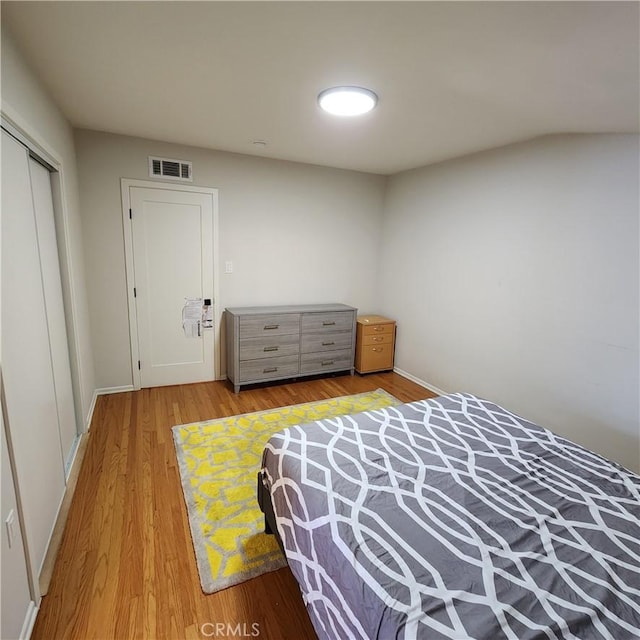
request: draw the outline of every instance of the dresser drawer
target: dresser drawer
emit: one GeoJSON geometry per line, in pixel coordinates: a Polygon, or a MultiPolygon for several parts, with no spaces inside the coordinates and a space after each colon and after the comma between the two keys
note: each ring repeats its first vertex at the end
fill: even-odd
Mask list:
{"type": "Polygon", "coordinates": [[[362,335],[361,343],[363,346],[385,344],[394,344],[394,333],[379,333],[375,335],[362,335]]]}
{"type": "Polygon", "coordinates": [[[354,312],[330,312],[328,313],[311,313],[302,315],[302,333],[312,333],[342,331],[353,331],[354,312]]]}
{"type": "Polygon", "coordinates": [[[240,361],[251,360],[262,358],[270,358],[278,356],[283,356],[298,355],[300,347],[298,333],[294,334],[280,335],[266,335],[255,338],[245,338],[239,341],[239,355],[240,361]]]}
{"type": "Polygon", "coordinates": [[[333,351],[345,349],[351,349],[353,340],[351,331],[345,332],[336,332],[329,334],[324,333],[318,334],[303,334],[301,341],[301,353],[307,353],[329,351],[333,351]]]}
{"type": "Polygon", "coordinates": [[[263,315],[251,315],[239,317],[239,336],[240,340],[247,338],[266,336],[294,334],[299,334],[300,326],[300,314],[267,314],[263,315]]]}
{"type": "Polygon", "coordinates": [[[242,361],[239,366],[239,382],[257,381],[285,377],[292,377],[299,373],[299,355],[282,356],[252,360],[242,361]]]}
{"type": "Polygon", "coordinates": [[[360,372],[364,372],[391,369],[393,368],[394,354],[394,349],[392,344],[385,344],[383,345],[377,345],[363,346],[359,349],[356,360],[356,369],[360,372]]]}
{"type": "Polygon", "coordinates": [[[301,355],[300,368],[300,372],[304,374],[316,373],[320,373],[324,371],[337,371],[349,369],[353,367],[353,356],[351,348],[342,350],[322,352],[320,353],[307,353],[301,355]]]}

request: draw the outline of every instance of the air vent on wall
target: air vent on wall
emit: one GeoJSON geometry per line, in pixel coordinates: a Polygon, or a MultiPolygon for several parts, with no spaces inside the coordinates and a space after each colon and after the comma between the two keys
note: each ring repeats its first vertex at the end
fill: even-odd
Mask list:
{"type": "Polygon", "coordinates": [[[167,179],[192,182],[192,162],[154,157],[149,157],[149,172],[151,177],[161,177],[167,179]]]}

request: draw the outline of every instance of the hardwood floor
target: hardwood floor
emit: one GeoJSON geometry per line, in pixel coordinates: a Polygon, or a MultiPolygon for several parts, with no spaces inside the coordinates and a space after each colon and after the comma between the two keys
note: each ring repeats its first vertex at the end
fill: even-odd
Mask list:
{"type": "Polygon", "coordinates": [[[316,638],[295,580],[287,567],[209,596],[201,591],[170,428],[174,425],[383,388],[405,402],[433,396],[429,391],[392,372],[365,376],[344,376],[250,389],[234,394],[228,382],[216,382],[157,388],[99,397],[79,477],[47,596],[43,598],[32,636],[33,640],[80,639],[131,639],[135,638],[184,640],[207,637],[203,631],[216,638],[255,637],[267,640],[316,638]],[[230,625],[229,633],[215,633],[218,623],[218,632],[230,625]]]}

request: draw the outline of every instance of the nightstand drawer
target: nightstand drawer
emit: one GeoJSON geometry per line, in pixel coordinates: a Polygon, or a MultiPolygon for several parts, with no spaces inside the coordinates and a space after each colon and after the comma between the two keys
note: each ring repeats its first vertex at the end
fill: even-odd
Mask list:
{"type": "Polygon", "coordinates": [[[299,338],[298,334],[290,334],[286,335],[267,335],[255,338],[248,338],[240,340],[239,345],[239,355],[240,361],[252,360],[262,358],[270,358],[278,356],[297,355],[299,352],[299,338]]]}
{"type": "Polygon", "coordinates": [[[359,350],[356,360],[356,367],[359,372],[363,372],[390,369],[393,369],[394,352],[394,348],[393,344],[384,344],[382,345],[374,345],[362,346],[359,350]]]}
{"type": "Polygon", "coordinates": [[[239,382],[244,382],[266,380],[277,378],[292,377],[299,373],[299,355],[292,356],[282,356],[270,358],[251,360],[240,362],[239,369],[239,382]]]}
{"type": "Polygon", "coordinates": [[[383,324],[376,324],[362,327],[362,333],[364,337],[376,335],[389,334],[393,334],[395,327],[395,323],[387,323],[383,324]]]}
{"type": "Polygon", "coordinates": [[[263,315],[251,315],[239,317],[239,336],[240,340],[254,337],[293,334],[299,334],[300,326],[300,314],[267,314],[263,315]]]}
{"type": "Polygon", "coordinates": [[[364,346],[372,345],[389,344],[393,345],[394,341],[394,333],[393,332],[389,333],[381,333],[374,335],[363,335],[362,337],[361,344],[364,346]]]}

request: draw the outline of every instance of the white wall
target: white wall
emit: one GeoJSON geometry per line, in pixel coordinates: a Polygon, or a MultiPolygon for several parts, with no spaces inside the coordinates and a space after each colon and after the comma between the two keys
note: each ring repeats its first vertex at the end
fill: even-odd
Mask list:
{"type": "Polygon", "coordinates": [[[639,470],[639,138],[632,135],[577,135],[547,137],[396,175],[389,180],[385,208],[382,274],[383,309],[399,323],[396,366],[446,391],[468,391],[494,401],[635,470],[639,470]]]}
{"type": "Polygon", "coordinates": [[[342,302],[366,311],[376,310],[379,291],[377,275],[385,178],[374,175],[214,151],[91,131],[76,131],[85,255],[97,383],[99,389],[132,385],[120,183],[121,178],[148,179],[148,155],[193,161],[193,185],[219,188],[219,254],[216,266],[220,273],[219,312],[228,306],[245,305],[342,302]],[[221,273],[225,261],[233,261],[234,273],[221,273]]]}
{"type": "Polygon", "coordinates": [[[81,224],[78,195],[78,181],[73,133],[68,123],[24,61],[12,38],[3,25],[1,45],[2,101],[2,113],[29,136],[36,143],[60,163],[60,190],[54,189],[54,199],[59,198],[63,207],[56,210],[56,230],[58,238],[64,301],[77,415],[81,427],[87,424],[95,387],[88,310],[85,287],[81,224]]]}

